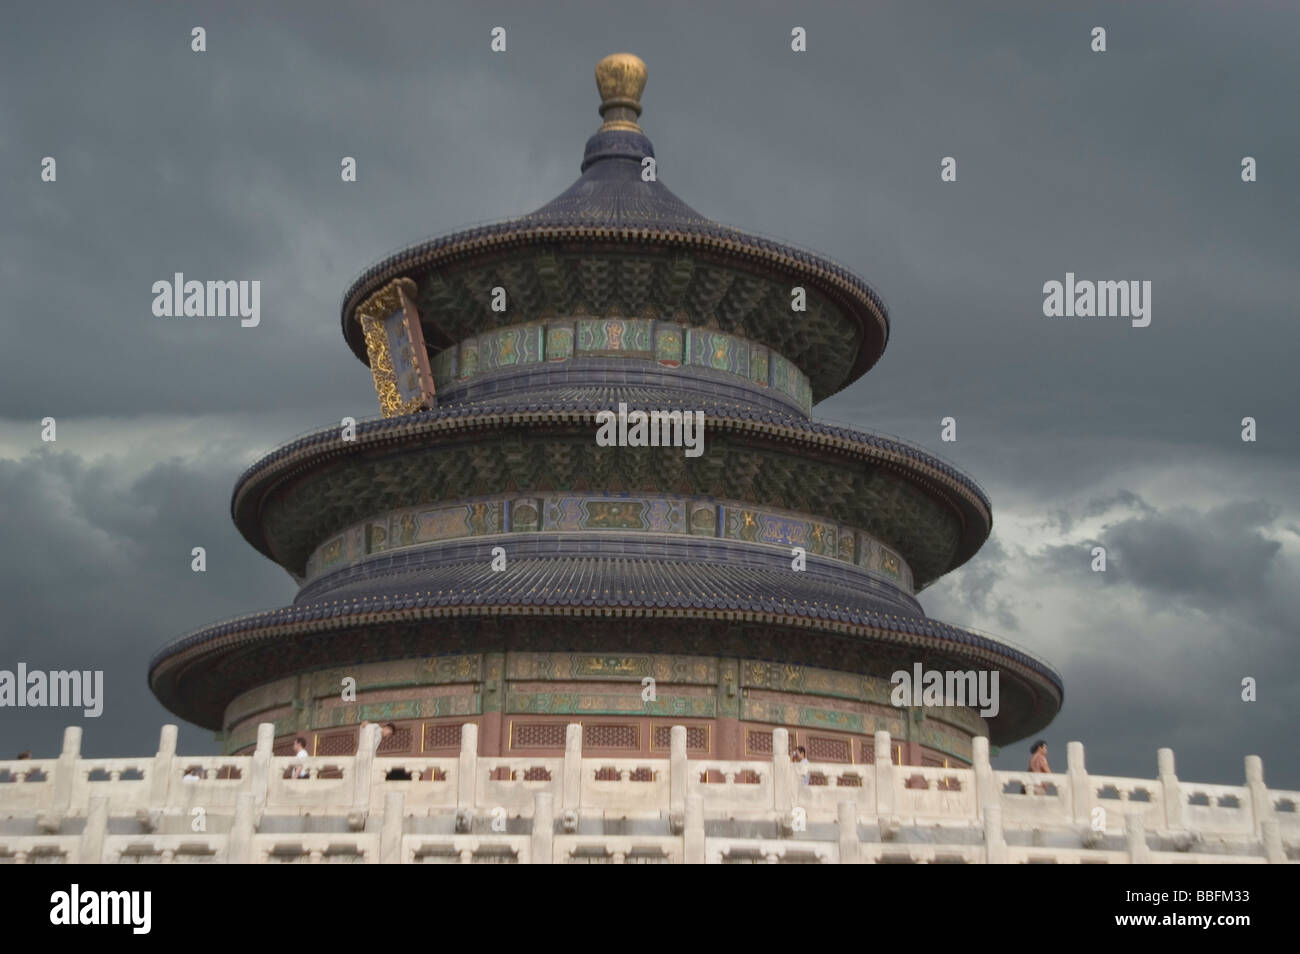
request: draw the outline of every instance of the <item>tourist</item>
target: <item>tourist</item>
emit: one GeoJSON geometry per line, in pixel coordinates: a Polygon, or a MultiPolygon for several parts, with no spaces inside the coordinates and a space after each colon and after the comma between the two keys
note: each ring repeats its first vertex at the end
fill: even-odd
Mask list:
{"type": "MultiPolygon", "coordinates": [[[[18,780],[19,776],[15,775],[6,769],[0,770],[0,782],[13,782],[18,780]]],[[[26,750],[17,754],[16,760],[29,760],[33,757],[30,751],[26,750]]]]}
{"type": "MultiPolygon", "coordinates": [[[[412,777],[410,772],[400,767],[391,769],[386,773],[385,780],[411,780],[412,777]]],[[[382,723],[380,738],[382,746],[382,740],[390,738],[395,735],[397,728],[393,722],[382,723]]]]}
{"type": "MultiPolygon", "coordinates": [[[[393,737],[398,729],[392,721],[381,724],[381,729],[377,738],[375,752],[381,747],[384,740],[393,737]]],[[[394,768],[387,772],[385,778],[389,780],[410,780],[412,776],[408,771],[400,768],[394,768]]],[[[373,723],[364,720],[361,724],[361,732],[363,737],[365,728],[373,723]]]]}
{"type": "MultiPolygon", "coordinates": [[[[395,723],[390,722],[382,723],[380,732],[375,745],[375,751],[377,752],[383,741],[395,735],[396,729],[395,723]]],[[[360,728],[363,736],[366,725],[374,724],[367,720],[362,722],[360,728]]]]}
{"type": "MultiPolygon", "coordinates": [[[[1031,748],[1031,756],[1028,770],[1033,773],[1049,774],[1051,770],[1047,758],[1047,743],[1041,739],[1035,742],[1031,748]]],[[[1046,794],[1046,786],[1042,784],[1036,784],[1034,790],[1036,794],[1046,794]]]]}
{"type": "MultiPolygon", "coordinates": [[[[6,769],[0,769],[0,782],[12,782],[17,781],[18,777],[6,769]]],[[[31,751],[22,751],[16,757],[17,760],[31,760],[31,751]]]]}
{"type": "Polygon", "coordinates": [[[183,773],[183,782],[189,783],[193,783],[201,780],[202,776],[200,769],[196,766],[191,766],[183,773]]]}
{"type": "MultiPolygon", "coordinates": [[[[300,760],[305,760],[309,757],[307,749],[307,740],[303,737],[299,737],[294,740],[293,746],[295,751],[295,757],[300,760]]],[[[292,769],[291,777],[296,778],[310,778],[309,770],[305,762],[301,762],[292,769]]]]}
{"type": "Polygon", "coordinates": [[[806,748],[803,746],[797,746],[792,757],[792,762],[796,772],[800,778],[801,785],[810,785],[810,766],[808,762],[806,748]]]}

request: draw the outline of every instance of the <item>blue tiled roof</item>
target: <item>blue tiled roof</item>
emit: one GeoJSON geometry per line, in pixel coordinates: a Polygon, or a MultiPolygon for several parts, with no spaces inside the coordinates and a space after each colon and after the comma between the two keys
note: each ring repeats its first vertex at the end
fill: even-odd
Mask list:
{"type": "Polygon", "coordinates": [[[168,658],[203,643],[268,627],[358,617],[358,625],[365,625],[368,614],[396,612],[418,618],[422,612],[463,608],[536,608],[540,611],[597,607],[636,611],[697,611],[701,613],[751,613],[869,627],[893,633],[920,635],[951,644],[954,652],[964,645],[992,652],[1029,668],[1062,691],[1061,676],[1044,661],[996,640],[923,617],[894,614],[864,590],[783,570],[664,560],[599,557],[571,557],[512,560],[505,572],[493,572],[485,561],[425,566],[415,571],[362,579],[332,591],[328,599],[240,617],[195,631],[166,646],[151,659],[150,671],[168,658]]]}
{"type": "Polygon", "coordinates": [[[646,136],[626,131],[596,133],[588,142],[580,178],[562,194],[533,213],[519,218],[518,223],[533,226],[589,225],[620,229],[652,229],[668,231],[712,230],[718,234],[728,231],[692,209],[657,179],[645,181],[642,175],[642,159],[654,156],[653,148],[646,136]]]}
{"type": "MultiPolygon", "coordinates": [[[[413,423],[450,420],[478,415],[560,412],[596,412],[616,408],[621,400],[631,408],[663,410],[701,410],[708,416],[737,419],[790,428],[804,433],[825,435],[898,454],[934,468],[973,493],[991,513],[991,501],[975,481],[944,460],[919,447],[902,440],[809,419],[797,414],[738,402],[712,401],[697,394],[685,394],[666,389],[609,385],[566,388],[455,403],[404,416],[361,420],[356,424],[357,437],[395,432],[413,423]]],[[[337,424],[305,434],[267,454],[248,467],[236,481],[236,492],[250,477],[279,460],[301,450],[337,442],[340,434],[337,424]]]]}
{"type": "Polygon", "coordinates": [[[712,239],[786,260],[805,272],[822,271],[838,279],[876,308],[887,326],[888,310],[878,294],[851,270],[819,254],[782,242],[719,224],[695,211],[658,180],[645,181],[642,176],[642,158],[655,155],[646,136],[621,129],[597,133],[588,141],[580,178],[561,194],[531,214],[463,230],[415,244],[390,255],[363,272],[348,288],[343,298],[342,321],[346,329],[349,314],[364,295],[392,277],[408,272],[445,250],[473,246],[507,234],[530,233],[533,239],[562,238],[576,230],[603,230],[609,238],[621,237],[637,241],[661,239],[671,235],[712,239]]]}

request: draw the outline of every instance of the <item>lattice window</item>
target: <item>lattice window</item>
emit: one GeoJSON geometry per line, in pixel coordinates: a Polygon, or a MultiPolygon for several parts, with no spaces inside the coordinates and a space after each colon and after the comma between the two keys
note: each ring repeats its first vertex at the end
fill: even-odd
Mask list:
{"type": "Polygon", "coordinates": [[[584,736],[584,746],[592,748],[610,748],[637,749],[639,745],[639,734],[638,727],[634,725],[602,724],[588,724],[583,726],[584,736]]]}
{"type": "Polygon", "coordinates": [[[377,751],[378,755],[385,755],[393,753],[406,753],[412,751],[413,735],[411,728],[397,727],[392,735],[385,739],[382,739],[377,751]]]}
{"type": "Polygon", "coordinates": [[[595,776],[595,781],[617,781],[621,778],[619,770],[611,766],[603,766],[596,771],[595,776]]]}
{"type": "Polygon", "coordinates": [[[875,758],[875,751],[874,742],[862,741],[860,744],[860,762],[867,764],[874,764],[875,758]]]}
{"type": "Polygon", "coordinates": [[[548,769],[543,766],[531,766],[523,772],[523,781],[551,781],[551,775],[548,769]]]}
{"type": "Polygon", "coordinates": [[[810,761],[819,762],[851,762],[851,744],[848,740],[814,736],[810,736],[807,743],[808,757],[810,761]]]}
{"type": "Polygon", "coordinates": [[[355,754],[357,747],[357,738],[352,732],[343,732],[317,736],[316,755],[321,756],[346,756],[355,754]]]}
{"type": "MultiPolygon", "coordinates": [[[[707,754],[708,750],[708,729],[703,726],[686,726],[686,746],[688,752],[707,754]]],[[[653,730],[653,749],[658,750],[671,750],[671,733],[672,725],[656,725],[653,730]]]]}
{"type": "Polygon", "coordinates": [[[754,755],[773,755],[773,733],[769,731],[752,731],[747,732],[747,752],[754,755]]]}
{"type": "Polygon", "coordinates": [[[457,723],[440,725],[426,724],[424,728],[425,734],[425,750],[446,749],[459,749],[461,745],[462,724],[457,723]]]}
{"type": "MultiPolygon", "coordinates": [[[[295,754],[293,746],[293,737],[274,744],[271,753],[275,756],[291,756],[295,754]]],[[[309,744],[309,752],[310,750],[310,740],[308,740],[309,744]]]]}
{"type": "Polygon", "coordinates": [[[646,767],[639,767],[632,771],[628,779],[633,782],[653,782],[655,779],[655,772],[652,768],[646,767]]]}
{"type": "Polygon", "coordinates": [[[514,725],[513,729],[512,748],[564,748],[566,729],[563,723],[528,723],[514,725]]]}

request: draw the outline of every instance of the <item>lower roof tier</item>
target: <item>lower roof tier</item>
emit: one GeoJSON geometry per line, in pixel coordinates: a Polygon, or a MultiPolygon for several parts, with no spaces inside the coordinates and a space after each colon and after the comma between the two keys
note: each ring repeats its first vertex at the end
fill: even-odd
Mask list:
{"type": "Polygon", "coordinates": [[[812,665],[877,676],[921,664],[932,670],[993,670],[1000,673],[1000,712],[988,720],[995,743],[1016,740],[1046,725],[1060,708],[1064,690],[1060,675],[1041,659],[999,640],[928,619],[861,587],[791,571],[657,560],[598,557],[512,559],[504,571],[492,571],[489,562],[443,563],[368,576],[332,589],[327,597],[239,618],[199,630],[163,648],[150,663],[150,685],[161,702],[178,716],[213,729],[221,728],[225,709],[236,696],[266,682],[293,674],[381,660],[474,651],[559,650],[689,652],[812,665]]]}
{"type": "Polygon", "coordinates": [[[265,683],[233,700],[226,710],[222,741],[225,754],[248,754],[257,744],[261,724],[273,725],[273,754],[292,755],[294,739],[303,738],[313,757],[349,756],[358,752],[361,722],[393,722],[395,731],[379,743],[378,755],[399,758],[453,758],[462,751],[464,725],[475,725],[478,756],[550,758],[564,753],[570,737],[569,725],[580,724],[583,755],[625,759],[668,759],[673,726],[684,726],[688,758],[764,760],[773,756],[773,729],[787,728],[789,746],[804,745],[812,762],[872,764],[880,731],[890,735],[891,758],[897,765],[962,766],[974,761],[973,738],[990,734],[977,700],[965,705],[894,706],[891,680],[805,665],[683,653],[538,651],[532,650],[415,657],[317,671],[265,683]],[[356,692],[345,696],[338,689],[343,676],[354,680],[356,692]]]}
{"type": "Polygon", "coordinates": [[[315,550],[360,521],[385,513],[489,495],[562,492],[661,493],[735,501],[763,508],[800,512],[860,531],[902,555],[918,589],[970,559],[992,529],[989,502],[974,482],[938,457],[904,442],[750,405],[652,388],[595,386],[446,404],[433,411],[357,423],[355,436],[331,427],[305,436],[259,460],[237,482],[231,508],[236,525],[251,544],[301,579],[315,550]],[[601,446],[596,442],[602,416],[624,403],[627,408],[701,414],[705,433],[698,457],[672,446],[601,446]]]}

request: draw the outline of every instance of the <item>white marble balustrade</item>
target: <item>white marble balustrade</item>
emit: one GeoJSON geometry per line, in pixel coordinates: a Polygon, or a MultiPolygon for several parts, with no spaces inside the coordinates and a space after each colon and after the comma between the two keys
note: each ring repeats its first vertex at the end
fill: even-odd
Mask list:
{"type": "MultiPolygon", "coordinates": [[[[1066,772],[1049,774],[992,770],[987,739],[975,739],[972,768],[897,766],[885,758],[872,764],[810,763],[811,784],[804,783],[789,759],[787,730],[775,729],[773,761],[687,759],[685,727],[673,727],[669,759],[583,757],[580,726],[569,725],[564,752],[551,758],[479,757],[476,725],[464,726],[460,756],[374,756],[376,725],[356,756],[299,758],[272,755],[273,727],[261,725],[253,756],[178,756],[175,726],[164,726],[157,754],[141,758],[93,759],[80,757],[81,729],[68,728],[59,758],[0,762],[0,863],[553,863],[1288,863],[1300,859],[1300,793],[1266,788],[1261,759],[1247,756],[1244,785],[1200,784],[1177,779],[1172,751],[1160,749],[1153,780],[1088,774],[1081,742],[1068,744],[1066,772]],[[387,777],[397,769],[411,777],[387,777]]],[[[892,752],[888,733],[876,733],[875,752],[892,752]]]]}

